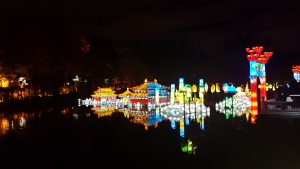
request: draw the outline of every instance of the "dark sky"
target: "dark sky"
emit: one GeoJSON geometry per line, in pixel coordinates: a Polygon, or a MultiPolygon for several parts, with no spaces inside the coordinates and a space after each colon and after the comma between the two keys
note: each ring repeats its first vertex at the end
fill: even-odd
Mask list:
{"type": "Polygon", "coordinates": [[[275,52],[267,66],[267,72],[269,80],[289,80],[291,76],[290,66],[294,64],[300,64],[300,50],[299,46],[300,32],[300,12],[297,1],[267,1],[229,0],[225,1],[217,0],[136,0],[127,1],[121,0],[86,0],[81,2],[68,0],[11,0],[0,3],[0,48],[2,55],[16,62],[26,62],[31,64],[44,59],[55,67],[58,60],[67,68],[77,70],[73,64],[74,60],[92,60],[89,65],[95,68],[104,63],[114,64],[133,69],[131,75],[140,79],[146,77],[155,77],[160,81],[165,83],[176,82],[179,76],[183,76],[193,82],[202,77],[214,81],[244,81],[248,80],[249,71],[245,48],[257,45],[264,45],[266,50],[275,52]],[[91,53],[86,55],[78,54],[80,39],[84,34],[91,47],[91,53]]]}

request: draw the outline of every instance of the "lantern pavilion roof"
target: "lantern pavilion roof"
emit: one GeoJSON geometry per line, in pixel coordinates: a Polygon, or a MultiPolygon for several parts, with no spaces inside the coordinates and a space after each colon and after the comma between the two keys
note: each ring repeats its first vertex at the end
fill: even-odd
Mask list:
{"type": "Polygon", "coordinates": [[[130,88],[127,88],[127,89],[124,93],[118,94],[118,96],[123,97],[127,96],[131,96],[135,94],[128,89],[130,88]]]}
{"type": "Polygon", "coordinates": [[[146,78],[144,82],[144,83],[138,86],[133,87],[130,89],[134,91],[134,93],[139,92],[148,92],[148,90],[154,90],[156,88],[162,89],[166,89],[169,88],[169,87],[161,85],[162,84],[157,83],[157,81],[155,78],[154,81],[148,81],[146,78]]]}
{"type": "Polygon", "coordinates": [[[135,92],[147,92],[148,88],[148,84],[147,86],[148,82],[148,81],[149,80],[145,79],[144,83],[138,86],[132,87],[131,90],[133,90],[135,92]]]}
{"type": "Polygon", "coordinates": [[[114,93],[116,92],[110,87],[108,88],[97,88],[99,89],[95,91],[93,95],[90,96],[94,97],[111,97],[118,96],[114,93]]]}
{"type": "Polygon", "coordinates": [[[136,97],[148,97],[148,93],[146,92],[142,92],[138,93],[133,93],[133,95],[131,96],[136,97]]]}

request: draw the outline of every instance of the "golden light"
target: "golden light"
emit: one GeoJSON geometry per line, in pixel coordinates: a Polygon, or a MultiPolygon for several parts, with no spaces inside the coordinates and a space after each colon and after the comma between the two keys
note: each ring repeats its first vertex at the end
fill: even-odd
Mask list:
{"type": "Polygon", "coordinates": [[[220,87],[219,83],[216,83],[216,92],[219,93],[220,93],[220,87]]]}
{"type": "Polygon", "coordinates": [[[211,93],[214,93],[216,88],[214,84],[212,84],[211,89],[211,93]]]}
{"type": "Polygon", "coordinates": [[[205,92],[208,92],[209,88],[207,83],[205,83],[205,92]]]}
{"type": "Polygon", "coordinates": [[[5,79],[7,78],[2,78],[1,81],[1,86],[0,87],[5,88],[9,87],[9,80],[5,79]]]}
{"type": "Polygon", "coordinates": [[[195,85],[192,85],[192,92],[195,93],[197,92],[197,85],[193,84],[195,85]]]}
{"type": "Polygon", "coordinates": [[[254,107],[257,107],[257,103],[256,102],[251,104],[253,108],[254,107]]]}
{"type": "Polygon", "coordinates": [[[9,130],[9,123],[8,119],[4,118],[0,120],[0,125],[1,123],[0,128],[0,132],[4,134],[6,134],[9,130]]]}
{"type": "Polygon", "coordinates": [[[268,84],[268,88],[271,89],[273,88],[272,84],[268,84]]]}

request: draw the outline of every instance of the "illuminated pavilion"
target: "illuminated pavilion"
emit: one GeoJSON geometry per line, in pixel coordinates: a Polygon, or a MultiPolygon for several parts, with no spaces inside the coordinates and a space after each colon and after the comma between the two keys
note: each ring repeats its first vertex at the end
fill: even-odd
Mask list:
{"type": "Polygon", "coordinates": [[[97,101],[101,103],[101,106],[105,106],[111,104],[115,104],[117,96],[115,93],[115,91],[110,87],[108,88],[97,88],[99,89],[95,91],[94,94],[91,95],[95,101],[97,101]]]}
{"type": "Polygon", "coordinates": [[[101,106],[114,105],[127,105],[129,104],[134,105],[138,104],[143,105],[152,105],[165,104],[169,102],[170,100],[170,96],[169,87],[158,84],[156,78],[153,82],[146,79],[145,79],[144,83],[138,86],[132,87],[129,91],[129,87],[124,93],[119,94],[115,94],[115,91],[111,88],[99,88],[99,89],[95,91],[93,95],[90,95],[93,97],[94,101],[99,102],[101,106]]]}
{"type": "Polygon", "coordinates": [[[144,83],[138,86],[132,87],[131,90],[133,91],[133,95],[132,95],[130,100],[131,104],[137,104],[135,103],[146,104],[157,104],[166,103],[170,102],[170,96],[169,87],[164,86],[158,83],[156,79],[152,82],[145,79],[144,83]]]}

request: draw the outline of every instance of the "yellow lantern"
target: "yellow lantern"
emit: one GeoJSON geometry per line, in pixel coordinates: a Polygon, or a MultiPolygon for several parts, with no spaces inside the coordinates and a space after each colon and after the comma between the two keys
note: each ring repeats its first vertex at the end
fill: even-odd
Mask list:
{"type": "Polygon", "coordinates": [[[216,89],[214,90],[218,93],[220,93],[220,87],[219,83],[216,83],[215,87],[216,89]]]}
{"type": "Polygon", "coordinates": [[[197,92],[197,85],[193,84],[195,85],[192,85],[192,92],[195,93],[197,92]]]}
{"type": "Polygon", "coordinates": [[[205,83],[205,92],[208,92],[209,88],[207,83],[205,83]]]}
{"type": "Polygon", "coordinates": [[[214,93],[216,88],[214,84],[212,84],[211,89],[211,93],[214,93]]]}

